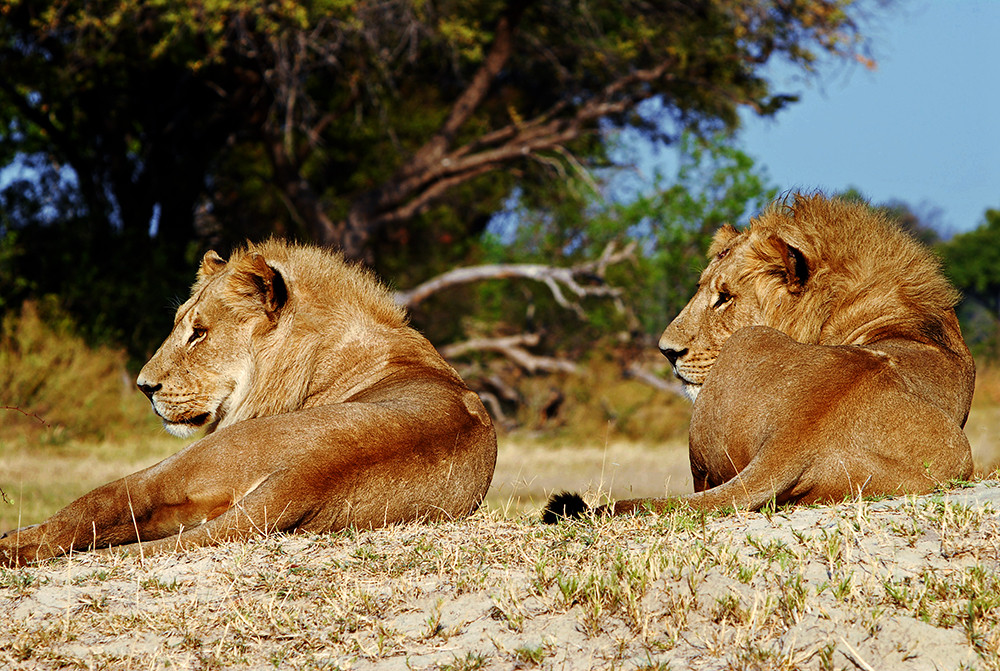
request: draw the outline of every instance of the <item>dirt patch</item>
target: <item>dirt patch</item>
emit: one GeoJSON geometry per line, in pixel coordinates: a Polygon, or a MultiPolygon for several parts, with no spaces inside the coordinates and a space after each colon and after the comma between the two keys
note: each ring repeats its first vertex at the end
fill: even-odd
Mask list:
{"type": "Polygon", "coordinates": [[[542,527],[531,514],[510,519],[486,510],[461,523],[398,526],[389,529],[316,536],[275,536],[253,542],[143,559],[87,554],[17,570],[0,569],[0,606],[9,614],[0,637],[0,666],[13,669],[128,668],[557,669],[1000,669],[1000,482],[987,482],[926,497],[716,516],[679,511],[661,515],[542,527]]]}

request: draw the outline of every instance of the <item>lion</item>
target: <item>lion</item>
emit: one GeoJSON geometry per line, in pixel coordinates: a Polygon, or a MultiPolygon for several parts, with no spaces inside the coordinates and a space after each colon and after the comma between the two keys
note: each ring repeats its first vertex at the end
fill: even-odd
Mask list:
{"type": "MultiPolygon", "coordinates": [[[[971,448],[963,430],[970,409],[975,379],[975,363],[962,337],[954,309],[959,297],[930,251],[866,204],[814,195],[794,194],[771,205],[742,232],[728,225],[717,231],[709,251],[710,260],[693,298],[664,331],[658,345],[694,403],[689,432],[689,453],[695,493],[672,499],[621,500],[598,510],[616,516],[647,508],[661,512],[679,501],[701,511],[733,508],[755,510],[767,504],[837,502],[849,497],[925,493],[951,480],[972,476],[971,448]]],[[[553,497],[544,514],[546,522],[587,510],[575,494],[553,497]]]]}
{"type": "Polygon", "coordinates": [[[332,532],[348,527],[373,528],[402,522],[462,518],[478,508],[490,484],[498,451],[493,423],[480,400],[423,336],[408,325],[405,312],[369,273],[328,250],[273,240],[235,251],[227,262],[211,251],[204,255],[189,299],[178,308],[171,333],[138,374],[137,382],[170,433],[186,437],[203,428],[207,435],[159,463],[89,492],[40,524],[9,532],[0,539],[0,562],[21,564],[76,551],[120,546],[142,553],[197,547],[274,532],[332,532]]]}

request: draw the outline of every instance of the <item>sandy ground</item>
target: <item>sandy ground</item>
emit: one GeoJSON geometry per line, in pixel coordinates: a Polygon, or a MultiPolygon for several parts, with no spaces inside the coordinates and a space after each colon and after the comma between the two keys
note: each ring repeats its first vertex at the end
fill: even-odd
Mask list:
{"type": "Polygon", "coordinates": [[[12,669],[98,668],[120,669],[291,668],[391,669],[1000,669],[1000,482],[983,483],[930,496],[708,517],[687,511],[614,520],[542,526],[528,513],[505,519],[498,511],[482,511],[466,521],[317,536],[278,536],[173,555],[140,558],[86,554],[16,570],[0,569],[0,604],[8,622],[0,636],[0,667],[12,669]]]}

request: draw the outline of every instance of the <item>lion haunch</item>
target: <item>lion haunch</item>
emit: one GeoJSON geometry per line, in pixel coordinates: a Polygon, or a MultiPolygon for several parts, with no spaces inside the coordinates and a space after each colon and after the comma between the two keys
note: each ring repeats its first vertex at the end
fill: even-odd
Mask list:
{"type": "Polygon", "coordinates": [[[496,458],[496,438],[491,420],[479,399],[425,338],[408,326],[405,313],[370,274],[321,249],[272,241],[235,252],[227,262],[211,251],[204,256],[190,297],[177,311],[172,331],[136,380],[170,433],[187,436],[204,427],[208,435],[158,464],[90,492],[40,524],[8,533],[0,539],[0,563],[22,563],[86,549],[141,543],[145,552],[204,545],[276,531],[330,531],[349,527],[377,527],[403,521],[461,518],[477,508],[490,485],[496,458]]]}
{"type": "MultiPolygon", "coordinates": [[[[866,205],[812,195],[797,195],[772,205],[741,232],[726,225],[715,236],[696,294],[661,336],[659,346],[694,401],[688,444],[695,492],[679,499],[698,509],[742,508],[756,509],[773,500],[779,503],[838,501],[848,497],[927,492],[951,480],[968,478],[972,472],[971,450],[963,430],[973,395],[975,368],[953,310],[959,296],[941,273],[937,259],[925,248],[866,205]]],[[[620,501],[598,510],[605,514],[622,514],[646,508],[663,511],[675,498],[620,501]]]]}

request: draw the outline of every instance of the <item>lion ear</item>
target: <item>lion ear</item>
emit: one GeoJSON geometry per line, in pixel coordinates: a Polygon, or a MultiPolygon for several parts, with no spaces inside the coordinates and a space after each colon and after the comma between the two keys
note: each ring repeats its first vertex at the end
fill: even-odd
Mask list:
{"type": "Polygon", "coordinates": [[[259,300],[268,316],[273,321],[277,318],[288,299],[287,287],[283,277],[277,269],[267,263],[263,256],[258,253],[251,253],[241,259],[237,270],[233,277],[233,288],[242,295],[259,300]]]}
{"type": "Polygon", "coordinates": [[[209,250],[203,257],[198,272],[198,278],[209,276],[219,271],[226,265],[226,261],[219,256],[214,250],[209,250]]]}
{"type": "Polygon", "coordinates": [[[726,224],[718,229],[714,236],[709,249],[708,255],[710,259],[719,256],[724,256],[731,244],[733,239],[740,234],[731,224],[726,224]]]}
{"type": "Polygon", "coordinates": [[[776,236],[771,236],[766,242],[775,256],[775,261],[779,267],[779,271],[784,277],[788,290],[792,293],[798,293],[803,290],[809,278],[810,272],[808,262],[804,254],[797,248],[790,245],[782,239],[776,236]]]}

